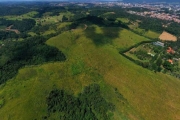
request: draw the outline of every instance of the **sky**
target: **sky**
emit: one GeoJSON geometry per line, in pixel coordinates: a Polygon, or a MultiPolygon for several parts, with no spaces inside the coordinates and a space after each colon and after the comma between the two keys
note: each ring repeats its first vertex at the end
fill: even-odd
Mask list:
{"type": "MultiPolygon", "coordinates": [[[[83,1],[81,2],[86,1],[122,1],[120,0],[0,0],[0,2],[5,1],[83,1]]],[[[125,2],[129,1],[128,2],[130,1],[131,2],[180,2],[180,0],[122,0],[125,2]]]]}

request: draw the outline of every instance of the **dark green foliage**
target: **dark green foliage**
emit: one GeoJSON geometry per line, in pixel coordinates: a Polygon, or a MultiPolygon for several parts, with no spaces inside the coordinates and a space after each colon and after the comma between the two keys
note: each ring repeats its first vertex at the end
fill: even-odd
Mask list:
{"type": "Polygon", "coordinates": [[[63,7],[58,6],[60,7],[45,6],[47,5],[44,6],[40,9],[37,10],[38,14],[35,15],[34,18],[41,18],[42,17],[44,13],[49,12],[51,12],[50,16],[57,15],[59,15],[60,12],[66,12],[65,8],[63,7]]]}
{"type": "Polygon", "coordinates": [[[168,26],[165,30],[174,35],[179,36],[180,36],[180,24],[178,23],[172,22],[174,23],[172,23],[169,25],[168,26]]]}
{"type": "MultiPolygon", "coordinates": [[[[50,29],[51,26],[53,26],[53,25],[43,25],[39,24],[35,26],[32,30],[34,33],[39,34],[44,32],[50,29]]],[[[53,27],[57,28],[56,27],[56,26],[53,27]]]]}
{"type": "Polygon", "coordinates": [[[45,62],[52,61],[64,61],[66,58],[64,54],[56,48],[54,47],[49,46],[44,43],[47,40],[43,37],[39,37],[41,36],[37,37],[30,38],[21,42],[16,42],[8,41],[3,44],[5,45],[0,48],[0,84],[11,78],[15,76],[19,68],[20,68],[26,65],[34,65],[41,64],[45,62]]]}
{"type": "Polygon", "coordinates": [[[105,120],[111,119],[110,118],[108,114],[109,111],[113,111],[115,109],[113,104],[107,102],[101,95],[100,88],[100,86],[96,84],[92,84],[92,85],[85,87],[83,92],[78,95],[78,97],[75,97],[72,95],[67,94],[65,91],[61,90],[55,90],[51,91],[47,99],[48,110],[49,118],[52,112],[53,113],[58,112],[60,115],[60,119],[73,120],[96,120],[100,119],[105,120]],[[64,115],[61,115],[61,113],[64,113],[64,115]]]}
{"type": "Polygon", "coordinates": [[[0,15],[1,16],[14,15],[21,15],[31,11],[31,8],[30,10],[27,6],[27,8],[23,7],[19,7],[18,5],[18,7],[14,6],[9,6],[3,5],[5,6],[1,5],[0,8],[0,12],[1,10],[0,15]]]}
{"type": "Polygon", "coordinates": [[[101,17],[87,15],[89,16],[85,17],[84,17],[77,20],[78,23],[90,23],[95,24],[99,26],[114,27],[120,27],[128,29],[130,28],[125,24],[124,24],[121,22],[120,21],[116,22],[115,23],[116,20],[112,18],[106,19],[105,19],[101,17]]]}
{"type": "Polygon", "coordinates": [[[138,59],[142,60],[146,60],[151,59],[151,56],[146,53],[148,52],[141,50],[137,50],[139,51],[135,51],[134,53],[137,57],[138,59]]]}
{"type": "Polygon", "coordinates": [[[115,38],[119,37],[119,31],[123,29],[120,28],[117,28],[113,27],[115,28],[108,27],[110,28],[106,27],[102,27],[102,29],[103,33],[96,33],[95,28],[96,27],[88,27],[85,32],[86,36],[91,39],[96,46],[99,46],[107,44],[112,44],[112,40],[115,38]]]}
{"type": "Polygon", "coordinates": [[[31,19],[16,20],[8,20],[1,18],[0,21],[0,25],[4,25],[8,27],[11,25],[12,25],[12,29],[17,29],[21,32],[24,32],[31,29],[35,26],[36,22],[35,20],[31,19]]]}
{"type": "Polygon", "coordinates": [[[18,38],[19,37],[15,32],[9,31],[10,32],[6,31],[0,31],[0,40],[2,40],[10,38],[10,39],[14,38],[18,38]]]}
{"type": "Polygon", "coordinates": [[[19,20],[13,21],[12,26],[13,24],[12,28],[17,29],[21,32],[24,32],[31,29],[35,26],[36,22],[35,20],[31,19],[24,19],[20,21],[17,21],[19,20]]]}
{"type": "Polygon", "coordinates": [[[142,19],[143,20],[139,23],[139,27],[144,29],[146,30],[150,30],[160,33],[165,29],[161,26],[163,25],[163,21],[158,19],[149,18],[146,18],[142,19]]]}
{"type": "Polygon", "coordinates": [[[64,22],[68,21],[68,18],[65,16],[63,16],[62,21],[64,22]]]}
{"type": "Polygon", "coordinates": [[[173,70],[173,66],[170,62],[166,61],[165,61],[163,65],[164,68],[171,71],[173,70]]]}

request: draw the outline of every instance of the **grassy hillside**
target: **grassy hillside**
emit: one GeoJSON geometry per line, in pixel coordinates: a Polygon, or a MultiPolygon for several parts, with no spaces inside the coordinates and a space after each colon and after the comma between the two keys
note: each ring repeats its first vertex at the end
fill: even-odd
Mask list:
{"type": "MultiPolygon", "coordinates": [[[[67,59],[65,62],[59,62],[49,63],[37,66],[28,66],[20,70],[15,78],[0,86],[0,119],[5,120],[23,120],[42,119],[43,116],[47,114],[47,108],[46,99],[49,93],[54,89],[64,89],[67,93],[76,95],[82,91],[84,86],[88,86],[90,84],[95,83],[99,84],[103,97],[108,101],[115,105],[115,110],[112,118],[113,120],[128,119],[137,120],[141,119],[154,120],[175,120],[180,118],[180,102],[179,104],[180,96],[180,81],[170,76],[160,73],[155,73],[136,65],[119,54],[119,50],[123,50],[137,43],[147,39],[132,32],[125,29],[102,27],[93,25],[86,28],[78,29],[65,32],[48,40],[47,44],[56,47],[66,55],[67,59]]],[[[57,115],[53,113],[52,118],[58,119],[57,115]]]]}

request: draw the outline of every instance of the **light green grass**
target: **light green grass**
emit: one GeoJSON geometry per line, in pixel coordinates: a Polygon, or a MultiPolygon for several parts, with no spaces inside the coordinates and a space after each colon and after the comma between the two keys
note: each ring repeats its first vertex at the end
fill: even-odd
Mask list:
{"type": "Polygon", "coordinates": [[[70,12],[63,12],[61,13],[57,16],[49,16],[50,13],[48,12],[49,13],[45,13],[42,18],[37,20],[37,23],[41,23],[42,25],[55,23],[62,22],[63,15],[64,16],[68,18],[68,19],[74,15],[70,12]]]}
{"type": "Polygon", "coordinates": [[[31,12],[21,15],[22,17],[27,18],[31,18],[35,16],[35,15],[39,13],[36,11],[31,11],[31,12]]]}
{"type": "Polygon", "coordinates": [[[138,35],[133,32],[129,31],[125,29],[123,29],[119,34],[119,38],[116,38],[114,41],[114,46],[116,46],[116,48],[120,50],[124,50],[142,41],[150,41],[150,40],[144,37],[138,35]]]}
{"type": "Polygon", "coordinates": [[[131,29],[137,29],[139,25],[138,22],[135,22],[132,21],[130,22],[131,24],[127,26],[131,29]]]}
{"type": "Polygon", "coordinates": [[[33,11],[22,15],[16,16],[11,15],[9,16],[4,16],[2,17],[8,20],[18,20],[27,19],[31,19],[29,18],[34,19],[32,17],[37,14],[39,13],[35,11],[33,11]]]}
{"type": "Polygon", "coordinates": [[[159,37],[160,35],[161,34],[150,30],[146,31],[145,30],[138,27],[138,25],[139,27],[138,22],[131,22],[131,25],[130,23],[129,28],[136,32],[137,32],[137,33],[149,38],[154,39],[159,37]]]}
{"type": "MultiPolygon", "coordinates": [[[[114,112],[113,120],[130,119],[135,119],[139,120],[142,119],[151,120],[160,119],[165,120],[169,119],[169,120],[178,118],[180,114],[179,110],[180,106],[179,99],[180,101],[180,81],[170,76],[164,74],[152,72],[137,65],[120,55],[118,49],[125,49],[141,41],[145,40],[144,37],[139,36],[127,30],[118,31],[120,35],[115,38],[113,38],[112,43],[109,43],[97,46],[90,37],[87,37],[87,32],[82,29],[78,29],[73,31],[68,31],[50,39],[46,43],[49,45],[54,46],[66,54],[67,60],[63,62],[48,63],[43,65],[27,67],[20,70],[19,71],[17,76],[5,84],[0,86],[0,98],[4,97],[5,104],[0,110],[0,119],[5,120],[11,119],[16,120],[21,120],[42,119],[42,116],[46,115],[47,111],[46,99],[50,91],[54,88],[63,89],[69,93],[73,93],[76,95],[82,90],[83,86],[86,86],[91,83],[98,83],[101,87],[103,97],[114,104],[116,108],[114,112]],[[124,99],[128,101],[126,102],[118,98],[118,95],[114,92],[114,88],[117,88],[117,91],[123,95],[124,99]]],[[[115,28],[111,28],[111,30],[118,30],[115,28]]],[[[106,33],[104,37],[109,37],[106,33]]],[[[104,28],[95,28],[99,30],[104,28]]]]}
{"type": "Polygon", "coordinates": [[[71,22],[64,22],[60,23],[56,26],[59,26],[56,28],[60,29],[65,27],[66,26],[71,24],[71,22]]]}
{"type": "Polygon", "coordinates": [[[117,18],[116,20],[120,21],[124,23],[129,23],[129,20],[126,18],[117,18]]]}
{"type": "Polygon", "coordinates": [[[33,32],[29,32],[28,34],[32,36],[35,36],[37,34],[33,32]]]}
{"type": "Polygon", "coordinates": [[[161,35],[160,34],[149,30],[150,31],[145,32],[145,34],[144,35],[150,38],[157,38],[161,35]]]}
{"type": "Polygon", "coordinates": [[[57,23],[61,21],[62,21],[62,19],[63,15],[58,15],[60,16],[50,16],[44,17],[40,19],[37,20],[37,23],[41,23],[43,25],[48,24],[57,23]]]}
{"type": "Polygon", "coordinates": [[[43,34],[43,35],[47,35],[50,34],[55,33],[55,30],[47,30],[49,31],[45,31],[43,34]]]}

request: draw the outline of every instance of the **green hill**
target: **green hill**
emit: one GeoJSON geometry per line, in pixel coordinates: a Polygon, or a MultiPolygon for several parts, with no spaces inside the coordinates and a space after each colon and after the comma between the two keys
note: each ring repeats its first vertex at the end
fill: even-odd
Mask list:
{"type": "MultiPolygon", "coordinates": [[[[97,112],[93,107],[95,103],[92,103],[91,112],[93,112],[96,118],[103,119],[102,113],[107,113],[108,119],[117,120],[129,120],[127,119],[138,120],[140,119],[145,120],[176,120],[180,118],[180,102],[179,104],[180,96],[180,81],[174,77],[159,73],[155,73],[133,63],[119,54],[119,50],[124,50],[137,43],[148,40],[148,39],[138,35],[128,30],[114,27],[99,27],[95,25],[91,25],[86,28],[79,28],[64,32],[50,39],[46,42],[48,45],[56,47],[66,55],[67,59],[65,62],[53,62],[35,66],[27,66],[19,70],[18,75],[0,86],[0,120],[20,120],[59,119],[65,115],[67,111],[61,112],[54,111],[49,113],[47,99],[53,90],[63,90],[65,95],[70,95],[72,99],[83,101],[82,96],[89,100],[94,94],[87,96],[84,95],[86,86],[90,86],[92,84],[96,84],[100,86],[100,95],[98,97],[103,98],[100,100],[105,102],[103,104],[110,103],[114,106],[113,110],[109,109],[106,111],[97,112]]],[[[87,100],[87,104],[89,105],[90,104],[87,100]]],[[[99,110],[102,106],[100,104],[99,110]]]]}

